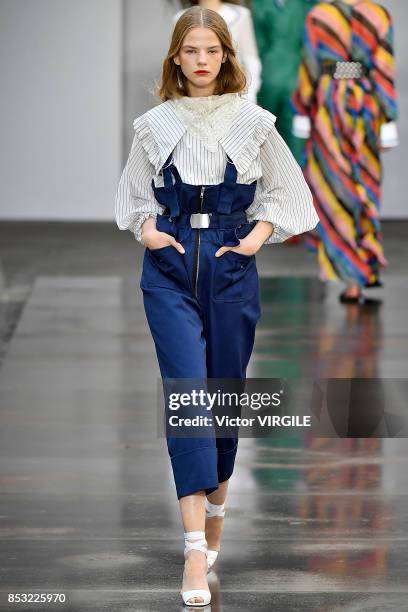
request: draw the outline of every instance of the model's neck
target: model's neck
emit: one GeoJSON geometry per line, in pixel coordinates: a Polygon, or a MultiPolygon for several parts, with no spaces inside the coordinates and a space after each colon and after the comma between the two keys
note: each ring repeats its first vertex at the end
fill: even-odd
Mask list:
{"type": "Polygon", "coordinates": [[[210,96],[215,94],[215,90],[216,86],[215,84],[208,87],[199,88],[187,81],[186,83],[186,87],[187,93],[189,97],[205,97],[210,96]]]}
{"type": "Polygon", "coordinates": [[[210,9],[215,11],[219,11],[223,3],[221,0],[200,0],[199,5],[203,8],[210,9]]]}

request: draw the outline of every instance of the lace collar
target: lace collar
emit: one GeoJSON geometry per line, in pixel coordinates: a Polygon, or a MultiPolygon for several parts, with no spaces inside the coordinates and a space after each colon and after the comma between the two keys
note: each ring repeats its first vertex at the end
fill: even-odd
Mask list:
{"type": "MultiPolygon", "coordinates": [[[[276,118],[273,114],[243,98],[240,107],[232,120],[230,130],[220,139],[219,144],[235,164],[239,173],[244,174],[258,154],[262,144],[274,128],[276,118]]],[[[173,98],[156,106],[134,120],[133,125],[140,142],[156,172],[159,173],[162,167],[187,130],[186,125],[180,120],[175,111],[173,98]]]]}
{"type": "Polygon", "coordinates": [[[228,94],[206,96],[204,97],[191,97],[185,96],[180,98],[174,99],[174,109],[179,119],[185,126],[188,131],[202,140],[205,147],[211,151],[216,151],[218,147],[218,143],[228,132],[231,126],[232,121],[240,106],[242,101],[240,94],[236,93],[226,93],[228,94]]]}

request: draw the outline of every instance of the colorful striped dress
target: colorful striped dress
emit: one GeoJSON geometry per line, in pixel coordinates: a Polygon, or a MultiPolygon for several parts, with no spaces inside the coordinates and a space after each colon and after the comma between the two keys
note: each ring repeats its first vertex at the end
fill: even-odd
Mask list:
{"type": "Polygon", "coordinates": [[[310,137],[306,143],[303,170],[314,197],[314,202],[320,221],[315,231],[305,234],[306,244],[317,253],[321,280],[340,280],[346,283],[369,287],[381,285],[378,274],[387,263],[384,256],[379,218],[382,171],[380,155],[382,127],[398,118],[394,82],[393,23],[387,10],[374,2],[365,0],[350,5],[340,0],[317,4],[307,16],[303,60],[299,70],[298,88],[291,99],[295,112],[310,118],[310,137]],[[339,62],[360,62],[368,72],[365,77],[353,79],[337,79],[325,72],[325,65],[339,62]]]}

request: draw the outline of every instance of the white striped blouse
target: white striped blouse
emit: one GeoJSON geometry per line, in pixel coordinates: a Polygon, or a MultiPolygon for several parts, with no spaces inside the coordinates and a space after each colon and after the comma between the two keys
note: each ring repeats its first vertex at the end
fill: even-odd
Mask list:
{"type": "Polygon", "coordinates": [[[319,220],[313,204],[312,196],[299,166],[275,126],[276,117],[264,109],[241,97],[237,108],[237,94],[224,94],[205,98],[187,98],[183,116],[177,110],[178,106],[172,99],[160,104],[135,120],[134,124],[135,134],[130,153],[119,183],[115,204],[115,217],[119,229],[132,231],[138,241],[142,242],[141,227],[146,219],[163,213],[164,207],[156,201],[151,183],[153,177],[156,186],[164,185],[160,170],[172,151],[173,161],[184,183],[196,185],[213,185],[223,181],[228,154],[237,168],[237,183],[248,184],[257,179],[254,201],[246,211],[248,221],[259,220],[271,222],[275,228],[265,244],[278,243],[314,228],[319,220]],[[227,113],[232,104],[236,109],[232,115],[227,113]],[[192,109],[190,123],[187,115],[192,109]]]}

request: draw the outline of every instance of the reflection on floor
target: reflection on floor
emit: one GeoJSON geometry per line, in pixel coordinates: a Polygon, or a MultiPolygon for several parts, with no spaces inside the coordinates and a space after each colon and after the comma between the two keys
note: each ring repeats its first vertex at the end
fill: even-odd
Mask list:
{"type": "MultiPolygon", "coordinates": [[[[182,535],[164,441],[155,437],[155,382],[157,368],[139,297],[119,278],[38,278],[1,370],[1,485],[3,496],[0,524],[3,577],[2,593],[41,590],[63,591],[68,596],[71,610],[156,609],[160,602],[170,610],[178,607],[177,590],[182,568],[182,535]]],[[[404,610],[406,586],[405,504],[408,493],[406,443],[402,440],[348,439],[338,440],[308,439],[301,433],[290,438],[241,440],[236,471],[232,480],[224,542],[217,573],[212,575],[213,610],[243,609],[310,610],[378,609],[371,593],[387,594],[386,602],[404,610]]],[[[302,279],[268,280],[263,282],[264,314],[259,330],[251,375],[260,376],[282,375],[287,364],[293,374],[317,371],[332,375],[360,371],[372,375],[387,368],[386,330],[393,338],[398,321],[384,310],[379,315],[341,310],[324,301],[315,282],[302,279]]]]}
{"type": "MultiPolygon", "coordinates": [[[[182,530],[165,441],[157,437],[156,394],[157,365],[137,285],[137,275],[123,276],[112,268],[98,275],[35,275],[32,287],[23,274],[15,280],[22,290],[8,302],[18,303],[25,285],[27,301],[4,356],[0,376],[0,565],[1,569],[0,610],[140,611],[181,609],[179,594],[183,564],[182,530]],[[66,593],[67,605],[7,604],[7,593],[66,593]]],[[[311,439],[300,429],[298,434],[280,434],[271,439],[241,439],[235,472],[231,481],[222,549],[216,571],[210,577],[213,610],[311,611],[318,612],[407,610],[407,557],[408,445],[404,439],[311,439]]],[[[298,376],[405,377],[408,364],[406,313],[407,284],[404,276],[392,275],[387,280],[382,307],[372,310],[341,306],[337,301],[337,287],[324,290],[318,281],[303,276],[262,278],[263,313],[249,375],[255,377],[298,376]]]]}

